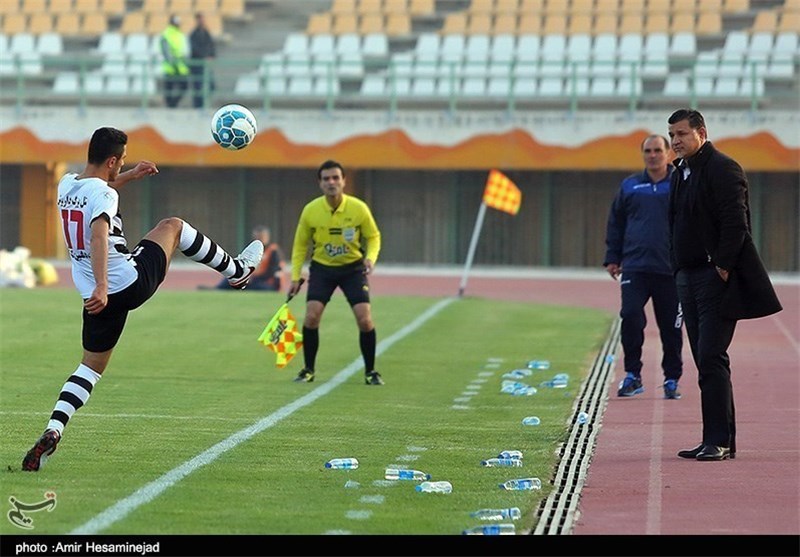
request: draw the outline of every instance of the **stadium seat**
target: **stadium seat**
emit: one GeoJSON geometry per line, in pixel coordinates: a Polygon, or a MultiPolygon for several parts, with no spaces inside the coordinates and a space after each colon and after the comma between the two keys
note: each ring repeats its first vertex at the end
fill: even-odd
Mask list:
{"type": "Polygon", "coordinates": [[[360,91],[361,95],[369,97],[386,95],[386,79],[384,75],[380,74],[367,74],[361,84],[360,91]]]}
{"type": "Polygon", "coordinates": [[[123,50],[123,36],[118,32],[107,32],[102,34],[101,33],[95,52],[102,54],[119,52],[119,51],[123,50]]]}
{"type": "Polygon", "coordinates": [[[491,33],[493,28],[493,16],[488,13],[474,13],[470,15],[466,31],[467,34],[474,34],[487,35],[491,33]]]}
{"type": "Polygon", "coordinates": [[[481,61],[486,62],[489,58],[490,42],[490,36],[487,34],[473,34],[466,37],[465,57],[466,60],[475,61],[481,61]]]}
{"type": "Polygon", "coordinates": [[[516,56],[517,60],[522,61],[538,60],[541,48],[540,45],[540,36],[533,34],[527,34],[519,36],[516,42],[516,56]]]}
{"type": "Polygon", "coordinates": [[[236,95],[247,96],[255,96],[261,94],[261,77],[257,71],[240,74],[237,78],[234,84],[234,92],[236,95]]]}
{"type": "Polygon", "coordinates": [[[27,33],[28,16],[26,14],[18,13],[8,13],[2,17],[2,32],[8,36],[11,36],[22,33],[27,33]]]}
{"type": "MultiPolygon", "coordinates": [[[[490,52],[489,56],[491,61],[497,61],[508,62],[513,60],[516,47],[516,37],[512,34],[500,34],[494,36],[491,41],[490,52]]],[[[537,39],[537,53],[538,51],[538,37],[534,37],[537,39]]]]}
{"type": "MultiPolygon", "coordinates": [[[[44,13],[35,13],[30,15],[28,22],[28,32],[37,35],[48,33],[53,31],[53,18],[50,14],[44,13]]],[[[67,14],[75,17],[77,23],[77,14],[67,14]]],[[[77,25],[76,30],[77,32],[77,25]]]]}
{"type": "Polygon", "coordinates": [[[113,95],[127,95],[131,93],[131,79],[126,75],[114,75],[112,76],[106,76],[105,81],[105,93],[113,95]]]}
{"type": "Polygon", "coordinates": [[[43,13],[47,12],[46,0],[22,0],[20,9],[23,13],[31,15],[32,14],[43,13]]]}
{"type": "Polygon", "coordinates": [[[169,14],[173,8],[169,5],[167,0],[143,0],[141,10],[146,13],[158,13],[169,14]]]}
{"type": "MultiPolygon", "coordinates": [[[[386,28],[383,14],[379,13],[369,13],[361,16],[358,22],[358,28],[357,30],[360,34],[365,35],[375,33],[389,34],[386,28]]],[[[348,30],[342,32],[352,32],[348,30]]]]}
{"type": "MultiPolygon", "coordinates": [[[[306,34],[313,36],[313,35],[324,34],[335,32],[334,29],[333,23],[334,18],[338,21],[340,17],[352,20],[351,29],[355,29],[356,27],[355,17],[351,14],[336,14],[332,16],[330,13],[325,12],[323,13],[314,13],[309,16],[308,22],[306,28],[306,34]]],[[[344,31],[340,31],[339,34],[346,32],[344,31]]],[[[352,30],[347,32],[352,33],[352,30]]]]}
{"type": "Polygon", "coordinates": [[[640,13],[624,13],[621,17],[618,29],[618,33],[621,35],[630,34],[641,34],[644,26],[644,16],[640,13]]]}
{"type": "Polygon", "coordinates": [[[593,27],[593,32],[595,35],[606,34],[618,34],[618,18],[616,13],[603,13],[595,16],[593,27]]]}
{"type": "Polygon", "coordinates": [[[750,8],[750,0],[724,0],[723,5],[723,10],[728,13],[737,12],[747,12],[750,8]]]}
{"type": "Polygon", "coordinates": [[[464,12],[454,12],[446,15],[444,21],[441,31],[442,34],[449,34],[453,33],[462,34],[466,32],[467,28],[467,14],[464,12]]]}
{"type": "Polygon", "coordinates": [[[436,77],[421,76],[413,78],[411,89],[411,95],[417,97],[430,97],[436,95],[437,91],[436,77]]]}
{"type": "Polygon", "coordinates": [[[466,39],[465,35],[459,34],[449,34],[442,37],[440,52],[440,59],[444,62],[459,62],[463,59],[466,43],[466,39]]]}
{"type": "Polygon", "coordinates": [[[387,57],[389,53],[388,38],[384,33],[370,33],[363,36],[362,49],[362,54],[366,57],[379,58],[383,58],[387,57]]]}
{"type": "Polygon", "coordinates": [[[296,96],[311,96],[313,92],[313,79],[307,75],[294,75],[289,80],[287,92],[289,95],[296,96]]]}
{"type": "Polygon", "coordinates": [[[334,36],[330,34],[317,34],[319,35],[314,35],[309,38],[308,47],[310,53],[315,56],[327,54],[331,56],[335,55],[336,49],[336,41],[334,36]]]}
{"type": "Polygon", "coordinates": [[[128,61],[128,55],[123,52],[105,53],[100,69],[100,72],[104,75],[128,75],[128,69],[127,65],[128,61]]]}
{"type": "Polygon", "coordinates": [[[9,43],[9,52],[12,53],[17,54],[29,52],[35,52],[35,47],[36,39],[34,35],[29,32],[22,32],[10,36],[9,43]]]}
{"type": "Polygon", "coordinates": [[[244,18],[246,15],[245,5],[244,0],[219,0],[219,13],[225,18],[230,18],[235,19],[244,18]]]}
{"type": "Polygon", "coordinates": [[[717,35],[722,33],[723,30],[721,14],[717,12],[705,12],[698,15],[696,26],[696,33],[699,35],[717,35]]]}
{"type": "Polygon", "coordinates": [[[356,0],[333,0],[330,10],[333,14],[338,14],[342,13],[347,14],[356,12],[356,0]]]}
{"type": "Polygon", "coordinates": [[[486,94],[487,82],[485,78],[476,76],[474,77],[468,77],[462,80],[460,93],[466,97],[482,97],[486,94]]]}
{"type": "Polygon", "coordinates": [[[125,0],[99,0],[99,11],[107,16],[118,17],[126,13],[125,0]]]}
{"type": "Polygon", "coordinates": [[[21,12],[20,4],[20,0],[9,0],[0,2],[0,16],[11,14],[16,14],[21,12]]]}
{"type": "Polygon", "coordinates": [[[151,47],[150,37],[146,34],[142,32],[137,33],[132,33],[125,37],[123,51],[130,55],[141,53],[148,53],[152,52],[151,47]]]}
{"type": "Polygon", "coordinates": [[[530,77],[523,77],[525,78],[514,79],[512,86],[512,93],[516,100],[531,99],[535,97],[539,91],[539,85],[537,79],[530,77]]]}
{"type": "Polygon", "coordinates": [[[63,40],[62,36],[53,32],[45,33],[39,36],[36,45],[37,52],[43,55],[56,56],[63,54],[64,50],[63,40]]]}
{"type": "Polygon", "coordinates": [[[120,29],[123,34],[144,33],[146,29],[146,16],[144,12],[136,11],[138,12],[129,12],[124,15],[120,29]]]}
{"type": "Polygon", "coordinates": [[[131,92],[137,95],[154,95],[157,91],[156,79],[153,77],[134,76],[131,79],[131,92]]]}
{"type": "Polygon", "coordinates": [[[592,77],[589,93],[590,95],[595,97],[600,96],[607,97],[616,95],[617,87],[616,78],[608,76],[592,77]]]}
{"type": "Polygon", "coordinates": [[[105,16],[107,14],[101,9],[99,0],[75,0],[72,9],[77,13],[82,14],[86,14],[99,13],[105,16]]]}
{"type": "Polygon", "coordinates": [[[65,13],[73,11],[73,5],[72,0],[49,0],[48,6],[48,10],[49,14],[54,15],[65,13]]]}
{"type": "Polygon", "coordinates": [[[55,77],[53,84],[53,93],[71,95],[77,94],[79,90],[79,81],[77,72],[67,71],[69,72],[59,72],[55,77]]]}
{"type": "Polygon", "coordinates": [[[411,18],[406,14],[400,14],[395,13],[387,15],[386,19],[386,32],[389,36],[398,37],[403,37],[411,34],[411,18]]]}
{"type": "Polygon", "coordinates": [[[761,32],[776,33],[778,26],[778,14],[777,10],[772,10],[764,9],[757,12],[751,29],[754,32],[761,32]]]}
{"type": "Polygon", "coordinates": [[[431,16],[435,14],[435,0],[409,0],[409,6],[408,11],[413,16],[431,16]]]}
{"type": "Polygon", "coordinates": [[[592,39],[588,31],[584,33],[572,34],[567,39],[567,46],[566,50],[568,59],[572,62],[586,62],[590,60],[591,56],[592,39]]]}
{"type": "Polygon", "coordinates": [[[104,14],[98,13],[84,13],[81,19],[81,34],[87,37],[98,37],[107,31],[108,27],[108,19],[104,14]]]}
{"type": "Polygon", "coordinates": [[[492,29],[492,33],[496,35],[503,35],[508,34],[513,35],[517,33],[518,29],[518,15],[515,13],[499,13],[495,16],[492,29]]]}
{"type": "Polygon", "coordinates": [[[346,54],[361,53],[361,36],[356,33],[346,33],[348,34],[343,34],[336,37],[335,52],[340,56],[346,54]]]}
{"type": "Polygon", "coordinates": [[[669,74],[664,84],[663,93],[665,96],[672,97],[679,97],[682,99],[690,94],[689,77],[689,73],[685,71],[675,74],[669,74]]]}
{"type": "Polygon", "coordinates": [[[691,58],[695,56],[697,51],[696,36],[690,32],[679,32],[672,35],[669,52],[670,57],[676,57],[691,58]]]}
{"type": "Polygon", "coordinates": [[[359,78],[363,76],[365,72],[363,56],[362,56],[361,52],[347,52],[338,56],[337,65],[337,73],[340,78],[359,78]]]}
{"type": "Polygon", "coordinates": [[[558,97],[564,94],[564,85],[562,77],[544,77],[539,80],[538,87],[538,95],[545,97],[558,97]]]}
{"type": "Polygon", "coordinates": [[[641,61],[643,52],[643,43],[644,39],[641,34],[627,33],[619,37],[618,54],[619,52],[619,61],[623,63],[637,63],[641,61]]]}
{"type": "Polygon", "coordinates": [[[508,77],[499,77],[495,76],[488,80],[487,89],[487,96],[494,97],[507,98],[511,92],[511,79],[508,77]]]}
{"type": "Polygon", "coordinates": [[[302,53],[306,53],[309,48],[309,36],[303,33],[292,32],[287,35],[282,46],[282,52],[287,55],[302,53]]]}

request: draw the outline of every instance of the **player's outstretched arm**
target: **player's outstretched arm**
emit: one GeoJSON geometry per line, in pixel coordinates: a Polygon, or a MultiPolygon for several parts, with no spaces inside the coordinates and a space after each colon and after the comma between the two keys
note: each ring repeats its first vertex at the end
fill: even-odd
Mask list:
{"type": "Polygon", "coordinates": [[[141,178],[157,174],[159,171],[154,162],[144,160],[137,163],[135,167],[124,172],[121,172],[111,184],[115,189],[119,189],[122,186],[131,181],[141,179],[141,178]]]}

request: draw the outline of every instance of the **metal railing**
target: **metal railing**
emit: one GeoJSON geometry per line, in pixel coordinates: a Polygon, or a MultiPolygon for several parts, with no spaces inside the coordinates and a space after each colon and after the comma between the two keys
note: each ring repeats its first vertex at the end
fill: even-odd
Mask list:
{"type": "MultiPolygon", "coordinates": [[[[206,108],[235,98],[267,112],[277,105],[320,108],[326,110],[366,107],[385,109],[392,114],[405,107],[443,108],[453,113],[462,108],[500,109],[512,113],[522,108],[555,107],[574,113],[584,108],[609,107],[632,112],[645,105],[674,104],[677,100],[696,108],[705,101],[722,102],[756,111],[764,105],[797,107],[798,60],[796,55],[777,74],[764,62],[718,61],[712,65],[704,61],[684,61],[679,64],[664,59],[659,66],[636,62],[601,61],[517,60],[489,67],[485,62],[428,62],[393,59],[388,62],[355,61],[299,62],[262,58],[219,59],[204,67],[198,77],[188,75],[186,96],[194,95],[193,80],[199,79],[202,104],[206,108]],[[383,88],[373,92],[366,89],[366,81],[380,82],[383,88]],[[719,80],[726,78],[730,89],[726,90],[719,80]],[[479,87],[469,91],[470,80],[479,87]],[[293,88],[302,81],[306,89],[293,88]],[[671,80],[682,87],[669,87],[671,80]],[[249,80],[249,88],[239,86],[249,80]]],[[[156,57],[127,61],[124,67],[105,67],[102,56],[56,57],[37,60],[18,56],[4,62],[6,71],[0,73],[0,102],[15,105],[18,110],[37,105],[74,105],[80,110],[111,103],[146,108],[163,105],[161,62],[156,57]]]]}

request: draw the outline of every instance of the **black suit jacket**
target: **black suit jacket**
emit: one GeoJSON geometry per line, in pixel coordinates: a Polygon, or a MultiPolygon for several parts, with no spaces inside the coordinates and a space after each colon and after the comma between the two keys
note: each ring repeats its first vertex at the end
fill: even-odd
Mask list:
{"type": "Polygon", "coordinates": [[[690,206],[690,215],[700,235],[699,240],[713,264],[729,272],[729,279],[720,309],[722,316],[732,319],[747,319],[767,316],[776,313],[782,309],[766,269],[752,239],[749,201],[748,182],[742,167],[733,159],[716,150],[712,143],[707,141],[695,155],[684,160],[678,159],[672,163],[678,168],[672,174],[669,215],[670,229],[670,249],[672,250],[672,228],[676,211],[676,188],[689,187],[686,199],[690,206]],[[684,181],[683,165],[688,165],[690,173],[688,182],[684,181]]]}

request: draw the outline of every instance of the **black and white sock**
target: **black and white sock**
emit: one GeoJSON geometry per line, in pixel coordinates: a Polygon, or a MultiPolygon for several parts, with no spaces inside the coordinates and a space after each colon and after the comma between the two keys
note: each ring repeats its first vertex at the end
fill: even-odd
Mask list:
{"type": "Polygon", "coordinates": [[[56,430],[61,436],[71,416],[87,402],[92,392],[93,388],[102,376],[81,363],[72,375],[68,378],[61,391],[52,413],[46,429],[56,430]]]}
{"type": "Polygon", "coordinates": [[[241,264],[209,238],[196,230],[188,223],[184,221],[178,246],[181,252],[190,259],[203,264],[217,271],[227,278],[237,278],[243,275],[245,271],[241,264]]]}

